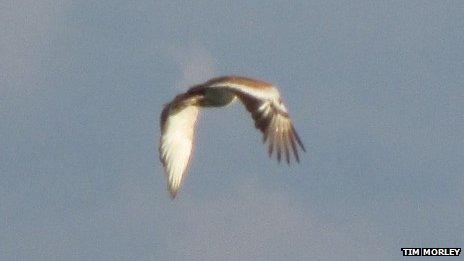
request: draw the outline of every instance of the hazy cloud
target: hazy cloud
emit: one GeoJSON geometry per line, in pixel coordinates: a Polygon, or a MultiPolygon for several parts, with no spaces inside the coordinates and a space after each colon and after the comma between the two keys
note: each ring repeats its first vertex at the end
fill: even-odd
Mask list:
{"type": "Polygon", "coordinates": [[[70,1],[58,1],[52,0],[44,1],[22,0],[20,1],[12,1],[2,4],[2,9],[0,18],[0,22],[4,25],[0,30],[2,36],[0,40],[1,52],[0,66],[2,73],[2,86],[0,86],[0,96],[29,94],[39,88],[44,88],[45,75],[49,72],[44,71],[43,64],[47,61],[48,57],[44,55],[49,49],[52,42],[51,37],[70,1]]]}
{"type": "Polygon", "coordinates": [[[184,45],[180,45],[175,43],[170,47],[165,49],[165,50],[177,66],[181,73],[179,80],[175,84],[176,88],[181,88],[178,90],[183,90],[193,84],[201,83],[210,78],[215,76],[217,72],[215,60],[211,54],[205,47],[200,44],[194,42],[189,42],[184,45]]]}
{"type": "Polygon", "coordinates": [[[246,0],[234,5],[218,1],[180,4],[146,1],[135,4],[121,1],[76,2],[27,0],[2,4],[0,19],[1,26],[0,147],[0,259],[47,260],[186,260],[302,260],[398,260],[404,246],[456,246],[463,245],[464,216],[463,137],[463,27],[462,4],[456,1],[348,2],[309,1],[294,4],[270,2],[266,7],[246,0]],[[205,110],[199,124],[197,145],[189,175],[176,201],[169,200],[164,174],[157,158],[158,118],[163,105],[186,88],[214,76],[238,72],[278,81],[307,149],[300,164],[287,167],[268,159],[248,113],[238,104],[222,110],[205,110]]]}

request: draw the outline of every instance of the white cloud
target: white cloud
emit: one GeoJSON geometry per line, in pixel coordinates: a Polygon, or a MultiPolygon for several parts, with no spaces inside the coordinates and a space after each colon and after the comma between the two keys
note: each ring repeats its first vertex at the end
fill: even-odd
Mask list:
{"type": "Polygon", "coordinates": [[[208,50],[202,45],[196,42],[192,42],[185,46],[178,46],[174,45],[168,48],[166,48],[171,57],[180,70],[182,75],[176,83],[176,88],[184,89],[191,86],[191,85],[203,82],[216,75],[216,61],[208,50]]]}

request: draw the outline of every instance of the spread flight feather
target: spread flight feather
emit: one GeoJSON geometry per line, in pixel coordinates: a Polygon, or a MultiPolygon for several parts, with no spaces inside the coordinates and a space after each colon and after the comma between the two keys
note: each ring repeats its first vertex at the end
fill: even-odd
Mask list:
{"type": "Polygon", "coordinates": [[[284,155],[288,165],[292,154],[299,163],[298,145],[304,152],[305,149],[293,125],[277,89],[272,85],[263,81],[237,76],[214,78],[204,83],[192,87],[185,93],[176,96],[173,101],[165,105],[161,115],[161,134],[159,150],[160,158],[166,173],[168,182],[168,188],[172,197],[175,197],[187,172],[192,153],[196,122],[198,117],[200,107],[222,107],[228,105],[238,98],[250,113],[255,123],[255,127],[263,133],[263,142],[268,142],[268,153],[270,157],[275,150],[279,163],[284,155]]]}

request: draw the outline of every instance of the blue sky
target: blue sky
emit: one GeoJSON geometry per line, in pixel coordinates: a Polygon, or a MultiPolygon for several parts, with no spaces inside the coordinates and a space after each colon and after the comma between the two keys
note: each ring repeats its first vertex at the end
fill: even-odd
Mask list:
{"type": "Polygon", "coordinates": [[[84,1],[1,1],[0,76],[0,260],[354,260],[401,260],[401,247],[464,247],[464,241],[464,73],[464,3],[460,1],[268,1],[262,5],[248,1],[84,1]],[[159,116],[163,105],[189,86],[215,76],[235,74],[261,78],[278,85],[299,133],[308,150],[299,165],[287,166],[268,159],[261,138],[244,108],[239,104],[226,108],[203,111],[198,126],[195,152],[188,177],[175,201],[170,201],[162,168],[158,160],[159,116]]]}

